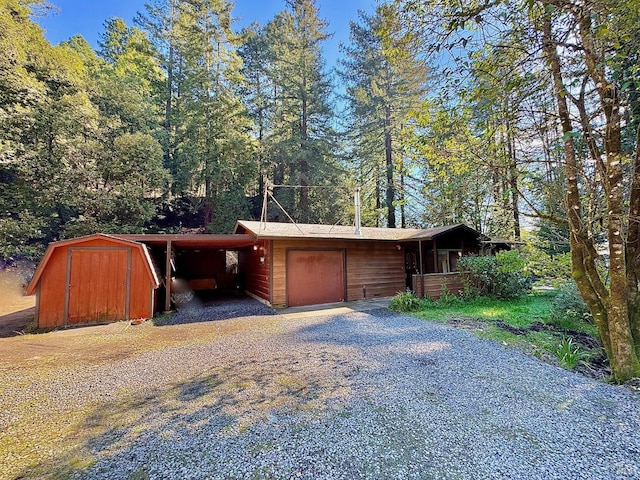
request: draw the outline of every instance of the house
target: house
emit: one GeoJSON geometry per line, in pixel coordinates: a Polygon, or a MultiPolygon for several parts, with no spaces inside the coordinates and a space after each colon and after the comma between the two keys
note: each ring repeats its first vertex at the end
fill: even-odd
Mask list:
{"type": "Polygon", "coordinates": [[[411,287],[419,296],[439,297],[444,286],[455,292],[463,287],[457,273],[457,261],[461,256],[480,252],[482,234],[462,224],[426,229],[357,228],[349,226],[238,221],[235,230],[237,234],[253,235],[256,239],[254,250],[240,252],[240,269],[245,275],[245,287],[247,291],[276,307],[307,305],[390,296],[411,287]]]}
{"type": "Polygon", "coordinates": [[[461,256],[480,252],[484,237],[478,232],[462,224],[426,229],[399,229],[246,221],[238,221],[233,234],[225,235],[198,234],[171,234],[95,235],[51,243],[26,293],[37,295],[37,319],[39,327],[67,326],[137,318],[149,318],[157,311],[171,309],[183,295],[216,294],[221,291],[232,292],[242,291],[275,307],[310,305],[391,296],[410,287],[420,296],[438,297],[444,287],[453,292],[463,288],[457,271],[457,261],[461,256]]]}

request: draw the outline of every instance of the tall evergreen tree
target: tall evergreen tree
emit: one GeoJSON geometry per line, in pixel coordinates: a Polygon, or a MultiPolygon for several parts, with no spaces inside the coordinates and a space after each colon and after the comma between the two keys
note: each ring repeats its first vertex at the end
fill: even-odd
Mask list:
{"type": "MultiPolygon", "coordinates": [[[[347,85],[347,95],[352,121],[349,127],[355,142],[354,154],[359,177],[365,184],[365,194],[375,199],[375,208],[379,211],[384,204],[387,227],[396,227],[396,211],[398,203],[403,204],[405,199],[398,197],[404,190],[399,188],[401,176],[404,172],[405,154],[401,140],[403,129],[407,130],[411,109],[422,101],[426,92],[427,66],[416,54],[415,42],[412,36],[403,34],[396,11],[388,5],[380,5],[373,16],[360,12],[360,23],[351,23],[350,45],[343,46],[346,56],[341,74],[347,85]]],[[[403,216],[402,223],[407,223],[403,216]]]]}
{"type": "Polygon", "coordinates": [[[204,225],[214,231],[231,230],[236,219],[247,214],[246,188],[256,180],[256,169],[251,159],[253,144],[250,134],[251,123],[239,94],[239,87],[244,81],[240,71],[242,62],[236,52],[240,40],[231,30],[231,5],[228,1],[212,0],[193,0],[181,4],[178,24],[181,34],[177,43],[182,63],[183,88],[182,109],[182,125],[185,131],[178,148],[179,161],[178,178],[184,192],[204,197],[204,225]]]}
{"type": "Polygon", "coordinates": [[[194,204],[202,214],[201,226],[213,231],[230,231],[235,219],[247,215],[248,207],[246,197],[257,176],[257,170],[251,159],[254,146],[250,135],[251,123],[238,91],[244,82],[241,72],[241,61],[237,53],[240,40],[232,31],[231,3],[225,0],[159,0],[147,6],[147,13],[138,17],[137,22],[148,32],[159,55],[166,80],[164,96],[165,163],[172,173],[172,190],[174,203],[194,204]]]}
{"type": "Polygon", "coordinates": [[[341,169],[336,157],[336,134],[332,126],[333,114],[330,103],[331,87],[322,56],[322,44],[329,36],[326,22],[320,19],[314,0],[288,0],[286,10],[278,14],[265,28],[266,41],[269,46],[269,63],[266,71],[269,77],[271,94],[269,131],[266,135],[266,147],[270,173],[275,183],[300,187],[295,189],[278,191],[278,197],[293,218],[305,222],[327,221],[332,222],[340,220],[334,207],[339,197],[337,190],[308,188],[312,185],[336,185],[341,183],[341,169]]]}

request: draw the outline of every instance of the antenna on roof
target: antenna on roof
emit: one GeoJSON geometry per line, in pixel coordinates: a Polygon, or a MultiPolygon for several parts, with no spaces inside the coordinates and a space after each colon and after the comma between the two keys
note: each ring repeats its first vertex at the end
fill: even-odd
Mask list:
{"type": "Polygon", "coordinates": [[[300,227],[297,222],[293,219],[282,205],[278,201],[273,194],[274,187],[279,187],[279,185],[275,185],[271,182],[269,180],[265,180],[265,191],[261,216],[260,229],[264,224],[264,228],[266,231],[267,221],[267,203],[269,197],[280,208],[287,217],[296,227],[303,235],[305,233],[300,227]]]}
{"type": "Polygon", "coordinates": [[[354,195],[355,211],[355,229],[356,227],[355,234],[357,235],[361,235],[361,228],[360,195],[360,187],[355,187],[354,195]]]}

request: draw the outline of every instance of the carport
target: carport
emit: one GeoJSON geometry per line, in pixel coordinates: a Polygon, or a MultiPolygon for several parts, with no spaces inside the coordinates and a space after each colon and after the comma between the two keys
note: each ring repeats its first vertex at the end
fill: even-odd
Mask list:
{"type": "Polygon", "coordinates": [[[243,271],[228,272],[227,267],[227,252],[253,251],[257,243],[255,235],[245,234],[231,234],[227,235],[209,234],[128,234],[116,236],[122,239],[140,243],[146,245],[154,262],[163,276],[164,310],[171,310],[171,296],[175,289],[187,288],[196,291],[239,288],[243,286],[243,271]],[[175,279],[182,280],[177,283],[175,279]]]}

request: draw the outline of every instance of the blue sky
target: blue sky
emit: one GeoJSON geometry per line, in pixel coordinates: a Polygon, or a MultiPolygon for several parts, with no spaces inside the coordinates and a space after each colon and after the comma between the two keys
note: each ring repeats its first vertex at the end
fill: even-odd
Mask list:
{"type": "MultiPolygon", "coordinates": [[[[144,10],[145,0],[107,0],[99,1],[77,0],[50,0],[58,8],[58,12],[36,20],[45,29],[45,36],[52,44],[56,44],[76,34],[80,34],[96,49],[98,37],[103,30],[103,24],[109,17],[122,17],[128,24],[132,24],[136,12],[144,10]]],[[[334,34],[333,38],[326,42],[324,55],[328,68],[334,68],[339,54],[338,44],[348,42],[349,32],[349,20],[357,20],[357,10],[373,12],[379,0],[316,0],[321,18],[329,22],[329,32],[334,34]]],[[[234,15],[239,21],[235,24],[238,29],[255,21],[264,24],[285,7],[284,0],[235,0],[234,15]]]]}

